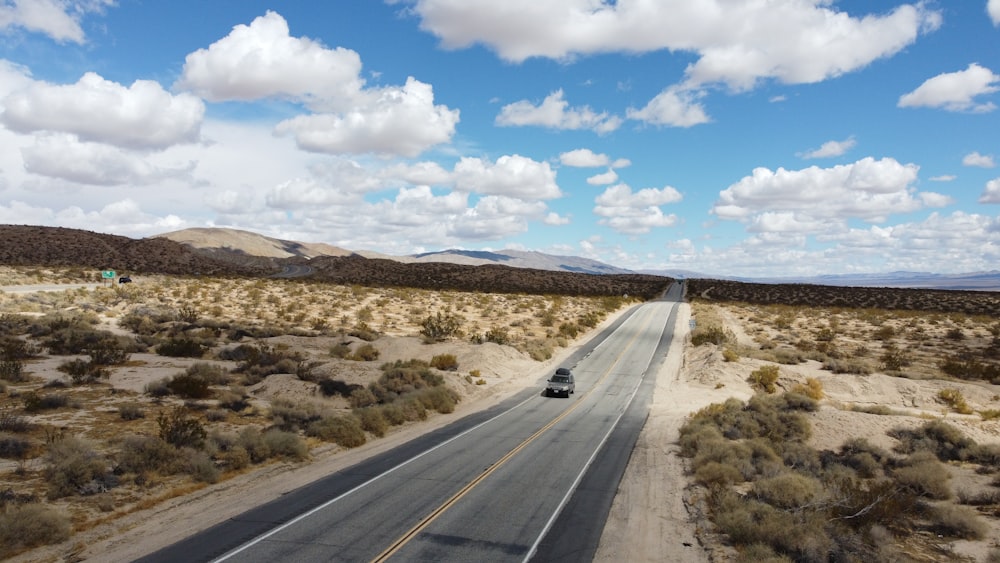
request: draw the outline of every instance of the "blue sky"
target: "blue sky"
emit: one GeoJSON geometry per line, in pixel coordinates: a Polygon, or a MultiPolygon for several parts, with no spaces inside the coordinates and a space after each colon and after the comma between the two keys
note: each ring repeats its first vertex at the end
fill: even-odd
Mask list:
{"type": "Polygon", "coordinates": [[[589,257],[630,269],[687,270],[709,275],[789,276],[905,270],[957,273],[1000,269],[1000,0],[902,2],[887,0],[658,0],[403,0],[340,2],[73,0],[0,0],[0,223],[60,226],[138,237],[192,227],[232,227],[276,237],[400,255],[452,248],[496,250],[510,248],[589,257]]]}

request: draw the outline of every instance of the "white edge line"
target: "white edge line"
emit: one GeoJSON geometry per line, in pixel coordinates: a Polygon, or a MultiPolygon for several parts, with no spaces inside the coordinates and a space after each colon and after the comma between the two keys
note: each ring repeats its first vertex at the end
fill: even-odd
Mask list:
{"type": "MultiPolygon", "coordinates": [[[[532,545],[522,562],[527,563],[535,554],[542,540],[551,528],[578,487],[583,477],[609,438],[611,433],[615,430],[631,405],[648,372],[644,372],[642,377],[640,377],[624,409],[604,436],[574,480],[572,484],[532,545]]],[[[666,322],[660,333],[661,337],[666,328],[666,322]]],[[[651,354],[650,363],[653,359],[651,354]]]]}
{"type": "Polygon", "coordinates": [[[212,563],[222,562],[246,550],[276,534],[326,508],[355,492],[432,452],[498,419],[519,408],[533,399],[533,395],[507,410],[437,445],[378,475],[342,494],[286,522],[251,540],[213,560],[212,563]]]}

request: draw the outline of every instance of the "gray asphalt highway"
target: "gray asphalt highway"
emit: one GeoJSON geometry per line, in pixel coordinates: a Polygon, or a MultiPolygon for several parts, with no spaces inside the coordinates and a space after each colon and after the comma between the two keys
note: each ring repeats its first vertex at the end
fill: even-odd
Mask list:
{"type": "Polygon", "coordinates": [[[567,361],[577,377],[576,393],[569,398],[545,398],[539,388],[512,398],[491,410],[467,417],[447,427],[286,496],[154,554],[144,561],[463,561],[590,560],[596,547],[613,495],[645,418],[655,372],[669,346],[679,290],[676,285],[664,300],[640,304],[567,361]]]}

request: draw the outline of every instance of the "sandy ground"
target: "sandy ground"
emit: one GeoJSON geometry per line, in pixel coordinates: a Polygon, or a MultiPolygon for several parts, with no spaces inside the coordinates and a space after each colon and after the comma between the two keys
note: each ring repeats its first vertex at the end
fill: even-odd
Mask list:
{"type": "MultiPolygon", "coordinates": [[[[677,316],[675,338],[666,362],[658,372],[650,412],[616,496],[595,559],[601,561],[705,562],[730,560],[736,553],[713,535],[691,500],[697,496],[685,471],[685,460],[678,455],[677,435],[687,416],[702,407],[734,397],[747,400],[753,393],[746,381],[747,375],[765,362],[747,358],[725,363],[716,346],[691,347],[688,338],[691,307],[682,302],[677,316]]],[[[385,437],[349,451],[330,445],[313,451],[311,462],[271,464],[77,534],[67,544],[39,548],[13,561],[130,561],[326,475],[345,468],[467,414],[489,407],[523,388],[539,385],[544,376],[590,337],[585,335],[544,364],[502,351],[502,347],[493,348],[487,385],[470,387],[453,415],[437,415],[424,422],[404,426],[385,437]]],[[[1000,443],[1000,421],[983,421],[977,416],[948,415],[934,396],[944,387],[958,387],[975,408],[986,408],[997,401],[1000,387],[973,383],[905,379],[878,374],[863,376],[832,375],[816,361],[781,367],[780,387],[787,389],[809,377],[821,380],[826,396],[819,411],[811,414],[813,447],[835,449],[846,439],[845,429],[889,449],[893,443],[885,431],[902,425],[918,426],[930,418],[945,418],[981,443],[1000,443]],[[899,412],[891,417],[852,411],[844,406],[858,403],[886,405],[899,412]]],[[[991,550],[991,540],[976,542],[954,542],[949,548],[956,559],[983,561],[991,550]]],[[[383,351],[383,358],[410,357],[422,346],[417,339],[400,339],[383,351]]],[[[954,488],[985,486],[982,477],[952,466],[954,488]]],[[[738,320],[728,316],[724,322],[742,343],[752,343],[738,320]]],[[[292,392],[277,379],[268,378],[271,393],[292,392]]],[[[1000,521],[991,518],[991,538],[1000,538],[1000,521]]],[[[608,318],[589,334],[594,334],[616,319],[621,312],[608,318]]],[[[442,353],[450,344],[441,344],[431,353],[442,353]]]]}

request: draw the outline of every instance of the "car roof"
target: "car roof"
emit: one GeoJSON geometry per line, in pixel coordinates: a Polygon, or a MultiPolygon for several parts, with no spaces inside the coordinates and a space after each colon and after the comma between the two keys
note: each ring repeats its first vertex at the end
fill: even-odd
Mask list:
{"type": "Polygon", "coordinates": [[[557,369],[555,373],[561,375],[567,375],[571,374],[570,370],[567,368],[562,367],[557,369]]]}

